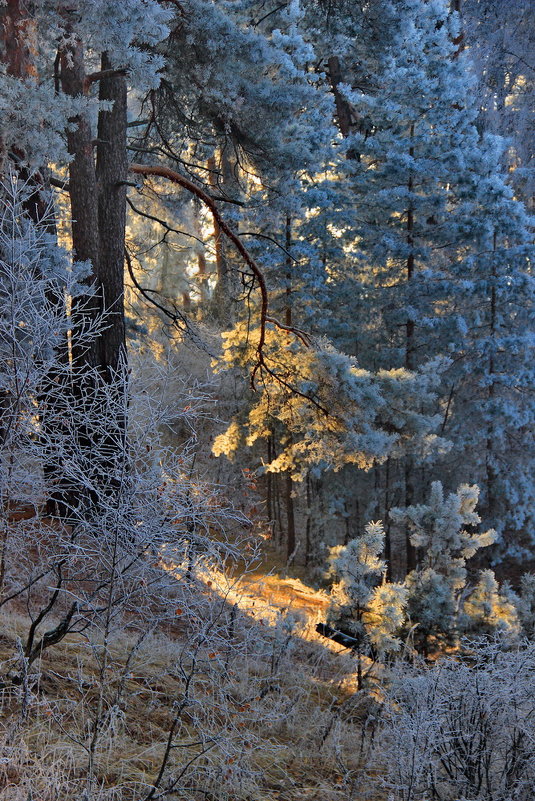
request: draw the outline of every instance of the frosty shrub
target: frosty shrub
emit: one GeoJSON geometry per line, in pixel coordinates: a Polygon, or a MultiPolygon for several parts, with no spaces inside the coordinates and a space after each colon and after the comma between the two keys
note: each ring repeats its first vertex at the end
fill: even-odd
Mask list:
{"type": "Polygon", "coordinates": [[[528,638],[533,639],[535,632],[535,574],[531,573],[524,573],[521,578],[519,593],[514,592],[510,587],[506,588],[507,597],[515,607],[524,633],[528,638]]]}
{"type": "Polygon", "coordinates": [[[514,639],[520,632],[520,626],[517,611],[513,602],[507,598],[505,594],[500,592],[498,583],[492,570],[481,570],[477,583],[468,597],[463,604],[459,622],[460,628],[467,634],[473,636],[487,636],[497,634],[514,639]]]}
{"type": "MultiPolygon", "coordinates": [[[[391,510],[390,515],[395,523],[406,527],[412,544],[420,555],[418,567],[408,575],[406,581],[409,595],[408,608],[411,622],[417,625],[417,639],[425,653],[428,646],[428,638],[432,636],[441,640],[451,641],[457,634],[460,602],[467,585],[466,561],[482,548],[495,542],[495,533],[492,529],[483,533],[476,533],[480,518],[476,511],[479,494],[479,487],[462,484],[455,492],[445,496],[441,482],[433,482],[428,503],[391,510]]],[[[467,607],[465,622],[469,626],[470,611],[467,607]]]]}
{"type": "Polygon", "coordinates": [[[534,740],[535,736],[535,645],[527,642],[512,650],[505,650],[502,643],[498,639],[484,643],[465,643],[466,656],[462,659],[443,658],[432,667],[397,665],[390,676],[391,682],[387,693],[383,729],[376,738],[372,784],[386,792],[393,801],[531,801],[535,784],[534,740]]]}

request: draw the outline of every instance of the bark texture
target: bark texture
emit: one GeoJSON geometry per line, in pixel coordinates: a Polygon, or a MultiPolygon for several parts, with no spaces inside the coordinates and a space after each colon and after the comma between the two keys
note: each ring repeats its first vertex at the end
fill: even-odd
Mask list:
{"type": "MultiPolygon", "coordinates": [[[[99,116],[96,173],[98,192],[98,215],[99,255],[98,272],[102,306],[106,314],[106,330],[99,342],[99,364],[105,373],[116,370],[121,360],[126,358],[124,311],[124,249],[126,218],[126,184],[128,167],[126,146],[127,142],[127,87],[124,75],[116,74],[100,79],[99,99],[113,103],[111,111],[101,112],[99,116]]],[[[102,54],[102,71],[112,70],[108,54],[102,54]]]]}

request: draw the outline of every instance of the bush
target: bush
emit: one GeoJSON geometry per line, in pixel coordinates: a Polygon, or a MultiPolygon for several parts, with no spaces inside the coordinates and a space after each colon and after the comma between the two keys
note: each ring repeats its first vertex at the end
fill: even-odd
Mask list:
{"type": "Polygon", "coordinates": [[[385,707],[385,717],[382,730],[375,738],[372,784],[387,790],[392,801],[517,801],[531,801],[535,785],[535,643],[526,643],[512,650],[506,650],[502,642],[495,640],[484,643],[464,643],[466,656],[462,659],[444,658],[431,667],[400,664],[392,671],[385,707]]]}

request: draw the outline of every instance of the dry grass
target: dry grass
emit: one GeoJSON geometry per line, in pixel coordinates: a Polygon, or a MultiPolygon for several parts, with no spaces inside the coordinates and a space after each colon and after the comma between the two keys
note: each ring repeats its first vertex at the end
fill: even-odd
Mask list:
{"type": "Polygon", "coordinates": [[[181,622],[150,633],[139,645],[133,622],[128,620],[110,643],[107,667],[103,675],[98,639],[75,634],[48,650],[18,685],[10,679],[24,674],[18,643],[27,629],[28,617],[12,610],[3,616],[0,661],[5,683],[0,696],[4,745],[0,762],[0,797],[2,801],[43,800],[79,798],[133,800],[147,798],[158,772],[180,699],[184,698],[184,668],[191,673],[190,702],[182,709],[175,724],[173,747],[166,774],[175,778],[192,756],[198,755],[168,798],[213,801],[346,801],[359,797],[360,733],[369,702],[355,695],[354,662],[340,647],[318,636],[313,629],[319,616],[325,616],[327,596],[311,589],[297,579],[283,579],[258,573],[235,580],[213,570],[198,598],[200,609],[219,604],[219,629],[231,626],[229,647],[210,651],[210,643],[192,644],[195,626],[188,613],[182,613],[181,622]],[[95,748],[90,747],[96,720],[98,729],[95,748]]]}

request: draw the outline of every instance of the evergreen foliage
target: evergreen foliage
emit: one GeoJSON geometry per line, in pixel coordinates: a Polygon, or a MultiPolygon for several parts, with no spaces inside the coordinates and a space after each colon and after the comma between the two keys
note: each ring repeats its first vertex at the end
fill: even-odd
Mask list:
{"type": "Polygon", "coordinates": [[[0,791],[14,798],[150,801],[166,798],[206,801],[303,795],[292,777],[294,730],[317,750],[326,778],[316,797],[344,801],[360,793],[402,801],[530,801],[533,794],[535,581],[535,542],[534,435],[533,178],[530,121],[534,94],[528,0],[378,0],[371,2],[297,0],[269,6],[262,0],[3,1],[0,8],[0,605],[7,634],[0,638],[0,691],[8,725],[1,730],[0,791]],[[248,603],[243,593],[261,593],[262,545],[292,599],[248,603]],[[334,644],[315,639],[313,622],[284,611],[303,595],[307,615],[334,644]],[[330,595],[299,584],[296,578],[331,582],[330,595]]]}
{"type": "MultiPolygon", "coordinates": [[[[428,503],[402,509],[396,508],[391,510],[391,516],[394,522],[407,527],[411,542],[421,556],[418,567],[406,577],[409,595],[408,608],[410,620],[418,626],[417,634],[422,636],[425,644],[429,635],[454,638],[458,631],[458,617],[462,596],[467,584],[467,573],[466,562],[481,548],[489,546],[495,541],[496,533],[492,530],[482,533],[474,531],[480,522],[476,509],[479,493],[478,486],[461,485],[456,492],[445,496],[440,482],[435,482],[432,486],[428,503]]],[[[478,603],[474,600],[474,615],[478,603]]]]}

